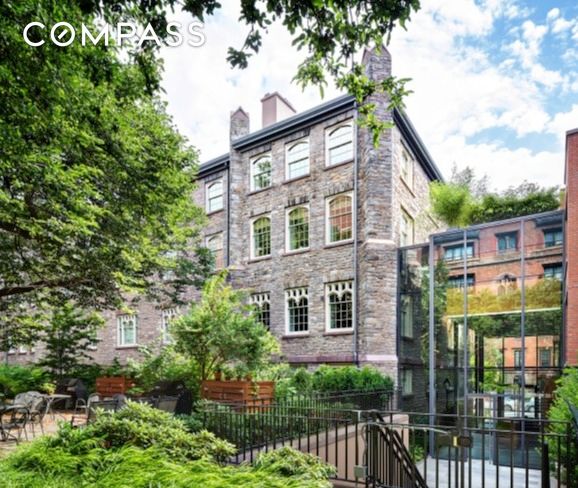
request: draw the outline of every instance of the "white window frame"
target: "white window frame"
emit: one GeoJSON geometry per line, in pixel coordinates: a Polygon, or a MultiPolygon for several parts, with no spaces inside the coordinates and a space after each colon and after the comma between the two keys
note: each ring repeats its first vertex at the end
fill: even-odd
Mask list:
{"type": "MultiPolygon", "coordinates": [[[[330,167],[335,166],[349,162],[354,159],[355,151],[354,128],[354,123],[353,119],[349,119],[332,126],[325,129],[325,163],[326,167],[330,167]],[[330,157],[330,152],[333,147],[331,144],[331,134],[343,127],[349,127],[351,132],[351,158],[346,159],[332,164],[330,157]]],[[[349,143],[345,143],[344,145],[349,143]]]]}
{"type": "Polygon", "coordinates": [[[161,319],[160,326],[161,338],[162,344],[170,344],[173,342],[172,338],[168,329],[172,321],[179,316],[179,311],[177,307],[161,309],[161,319]]]}
{"type": "Polygon", "coordinates": [[[286,144],[285,149],[285,177],[286,181],[288,181],[299,178],[304,177],[309,175],[311,170],[311,148],[310,144],[309,137],[305,137],[286,144]],[[307,143],[307,158],[303,158],[302,160],[297,160],[300,161],[307,160],[307,172],[296,176],[291,176],[290,171],[289,154],[292,148],[303,143],[307,143]]]}
{"type": "Polygon", "coordinates": [[[255,217],[250,220],[250,259],[262,259],[270,257],[272,252],[272,223],[271,214],[263,214],[255,217]],[[254,225],[256,221],[261,219],[266,217],[269,221],[270,227],[270,250],[269,254],[261,256],[256,256],[255,248],[254,235],[254,225]]]}
{"type": "Polygon", "coordinates": [[[305,287],[290,288],[285,290],[285,302],[284,306],[285,310],[285,329],[286,335],[309,335],[310,329],[310,306],[309,289],[306,285],[305,287]],[[292,298],[301,298],[306,296],[307,300],[307,331],[290,331],[289,300],[292,298]]]}
{"type": "Polygon", "coordinates": [[[224,253],[224,237],[223,232],[219,232],[206,236],[205,241],[205,247],[211,251],[213,254],[213,249],[211,249],[210,244],[210,242],[216,238],[220,238],[221,242],[221,246],[220,251],[221,251],[223,256],[223,260],[222,267],[218,266],[216,258],[215,259],[215,269],[221,269],[225,266],[224,259],[225,258],[224,253]]]}
{"type": "Polygon", "coordinates": [[[346,192],[335,195],[326,198],[325,215],[325,243],[329,245],[334,244],[341,243],[345,243],[353,241],[356,232],[355,225],[355,217],[354,213],[356,209],[353,192],[346,192]],[[351,225],[352,231],[352,238],[346,239],[335,241],[331,241],[330,209],[330,205],[332,201],[338,198],[344,196],[349,197],[351,202],[351,209],[352,221],[351,225]]]}
{"type": "Polygon", "coordinates": [[[400,379],[400,383],[402,396],[409,396],[414,394],[413,381],[413,369],[409,368],[405,368],[401,370],[400,379]],[[407,388],[409,383],[409,389],[407,388]]]}
{"type": "Polygon", "coordinates": [[[133,347],[138,345],[138,314],[122,314],[117,316],[117,347],[133,347]],[[128,320],[129,317],[134,323],[134,342],[130,343],[125,342],[123,323],[124,320],[128,320]]]}
{"type": "Polygon", "coordinates": [[[355,327],[356,315],[354,293],[355,293],[354,280],[343,280],[345,281],[334,282],[325,284],[325,314],[326,318],[325,323],[325,328],[326,332],[332,332],[332,333],[344,331],[352,331],[355,327]],[[352,323],[351,327],[335,328],[331,328],[331,317],[330,302],[329,298],[330,294],[336,292],[340,295],[346,292],[351,293],[352,313],[352,323]]]}
{"type": "Polygon", "coordinates": [[[402,180],[413,191],[414,181],[414,173],[415,159],[410,152],[402,143],[401,147],[400,166],[400,176],[402,180]],[[405,174],[407,171],[407,175],[405,174]]]}
{"type": "Polygon", "coordinates": [[[311,219],[310,204],[303,204],[287,208],[285,215],[285,249],[286,253],[294,253],[306,251],[310,249],[311,245],[311,219]],[[290,243],[289,220],[289,214],[294,210],[300,208],[304,208],[307,210],[308,218],[308,246],[295,249],[290,249],[290,243]]]}
{"type": "Polygon", "coordinates": [[[400,222],[399,239],[400,247],[410,246],[415,244],[415,221],[411,214],[402,207],[400,207],[401,211],[400,222]],[[411,224],[411,232],[410,241],[412,242],[406,243],[402,243],[402,228],[405,224],[404,221],[404,217],[408,217],[411,224]]]}
{"type": "Polygon", "coordinates": [[[24,345],[20,345],[18,348],[18,354],[23,355],[24,355],[28,353],[28,349],[27,346],[24,345]]]}
{"type": "MultiPolygon", "coordinates": [[[[205,188],[205,203],[206,213],[208,214],[222,210],[223,210],[224,206],[224,192],[223,179],[221,178],[216,180],[206,183],[205,188]],[[221,187],[221,192],[219,196],[220,198],[220,206],[217,208],[210,208],[210,189],[219,183],[221,187]]],[[[216,196],[211,198],[217,198],[216,196]]]]}
{"type": "Polygon", "coordinates": [[[267,152],[254,157],[250,159],[250,191],[257,191],[266,189],[272,187],[272,175],[273,165],[272,156],[271,152],[267,152]],[[269,158],[271,164],[270,177],[270,181],[269,185],[257,188],[255,185],[254,177],[256,176],[255,171],[256,164],[263,158],[269,158]]]}
{"type": "MultiPolygon", "coordinates": [[[[269,306],[269,322],[270,322],[268,327],[270,328],[271,322],[271,307],[270,292],[263,292],[259,293],[255,293],[251,295],[250,299],[250,303],[255,306],[261,308],[266,302],[269,306]]],[[[268,325],[262,324],[266,327],[268,325]]]]}
{"type": "Polygon", "coordinates": [[[13,347],[10,347],[7,352],[7,354],[12,355],[16,354],[17,352],[17,348],[13,347]]]}

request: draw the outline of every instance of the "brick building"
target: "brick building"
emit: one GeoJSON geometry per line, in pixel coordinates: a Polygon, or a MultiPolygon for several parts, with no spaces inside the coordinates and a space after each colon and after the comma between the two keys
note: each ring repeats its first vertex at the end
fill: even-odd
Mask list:
{"type": "MultiPolygon", "coordinates": [[[[380,119],[394,123],[394,127],[383,134],[377,148],[373,145],[371,133],[356,124],[356,105],[352,96],[343,96],[298,114],[287,100],[277,93],[265,95],[262,101],[262,128],[252,131],[248,114],[241,107],[232,113],[230,119],[230,145],[225,155],[201,165],[194,199],[207,211],[208,223],[204,231],[205,245],[214,252],[218,267],[228,267],[233,285],[251,290],[253,303],[260,308],[262,318],[280,341],[284,359],[294,365],[372,363],[395,377],[397,372],[396,320],[397,316],[397,250],[399,246],[424,241],[437,226],[428,212],[428,184],[442,177],[405,113],[389,110],[386,96],[379,95],[368,101],[375,103],[380,119]]],[[[95,362],[107,364],[116,356],[122,362],[139,355],[139,345],[161,344],[167,325],[178,310],[161,308],[156,304],[140,302],[132,314],[117,312],[107,314],[107,325],[99,334],[100,343],[93,352],[95,362]]],[[[379,81],[391,74],[390,54],[384,49],[380,53],[368,50],[363,58],[368,76],[379,81]]],[[[40,345],[36,351],[12,351],[12,360],[31,360],[42,353],[40,345]]]]}
{"type": "Polygon", "coordinates": [[[565,205],[566,209],[565,228],[565,258],[566,263],[565,272],[565,312],[567,332],[566,363],[573,365],[578,365],[578,128],[567,132],[566,139],[565,179],[566,193],[565,205]]]}

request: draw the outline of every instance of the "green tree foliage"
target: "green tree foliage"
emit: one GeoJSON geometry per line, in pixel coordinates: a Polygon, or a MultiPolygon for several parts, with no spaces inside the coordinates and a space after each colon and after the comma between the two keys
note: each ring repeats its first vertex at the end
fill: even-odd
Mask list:
{"type": "Polygon", "coordinates": [[[557,187],[543,188],[534,183],[524,182],[517,186],[513,186],[501,192],[489,192],[487,178],[477,178],[471,168],[467,167],[459,173],[454,167],[451,179],[448,183],[432,182],[430,186],[430,203],[435,216],[450,227],[461,227],[539,213],[558,209],[560,205],[560,191],[557,187]]]}
{"type": "Polygon", "coordinates": [[[119,306],[122,290],[145,291],[177,300],[185,286],[196,284],[212,264],[208,253],[199,249],[195,252],[202,212],[191,200],[197,155],[175,130],[162,102],[150,88],[149,72],[158,70],[157,62],[148,62],[144,52],[122,59],[118,48],[75,43],[63,49],[48,41],[41,47],[31,47],[24,42],[21,28],[34,19],[49,26],[64,19],[76,26],[94,24],[95,16],[80,9],[89,2],[24,0],[0,4],[0,184],[0,323],[5,329],[4,338],[9,337],[35,313],[41,314],[45,300],[73,300],[82,307],[119,306]],[[159,283],[159,272],[166,278],[159,283]]]}
{"type": "Polygon", "coordinates": [[[70,375],[74,370],[79,368],[84,359],[92,359],[87,350],[98,343],[96,332],[104,323],[102,317],[95,312],[87,313],[79,309],[70,301],[60,307],[55,307],[48,322],[39,338],[45,346],[46,353],[38,364],[45,367],[55,376],[59,378],[70,375]]]}
{"type": "Polygon", "coordinates": [[[177,319],[171,324],[171,333],[176,351],[196,361],[201,381],[207,379],[218,369],[229,363],[239,363],[245,367],[248,373],[255,371],[269,362],[271,354],[278,350],[278,345],[271,333],[254,317],[254,308],[246,303],[246,295],[226,284],[226,277],[224,273],[210,278],[203,287],[201,301],[191,303],[188,313],[177,319]]]}
{"type": "Polygon", "coordinates": [[[136,380],[138,387],[144,391],[149,391],[158,383],[162,381],[170,381],[181,382],[194,391],[198,391],[199,381],[199,373],[197,364],[193,359],[176,352],[171,345],[164,345],[158,353],[148,348],[144,347],[140,349],[142,360],[138,361],[128,359],[128,375],[136,380]]]}
{"type": "Polygon", "coordinates": [[[43,385],[47,383],[48,379],[47,373],[41,368],[34,366],[26,366],[3,364],[0,367],[0,396],[9,397],[13,397],[18,394],[28,391],[39,391],[43,390],[43,385]]]}

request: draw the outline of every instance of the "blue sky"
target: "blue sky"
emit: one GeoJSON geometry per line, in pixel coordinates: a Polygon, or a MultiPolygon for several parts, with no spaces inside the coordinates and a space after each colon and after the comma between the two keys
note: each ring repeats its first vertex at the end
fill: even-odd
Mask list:
{"type": "MultiPolygon", "coordinates": [[[[424,0],[421,11],[414,16],[406,31],[396,31],[388,48],[392,54],[394,75],[412,78],[410,86],[414,93],[407,99],[407,111],[443,173],[449,175],[454,164],[459,168],[471,165],[479,175],[487,174],[494,188],[504,188],[528,180],[547,185],[563,185],[564,131],[578,127],[578,4],[567,0],[554,2],[511,0],[424,0]]],[[[274,27],[265,40],[263,50],[244,71],[231,70],[225,60],[227,47],[242,44],[247,29],[237,22],[239,0],[224,0],[221,13],[208,21],[205,30],[207,41],[203,47],[194,49],[187,46],[164,49],[165,67],[164,86],[169,109],[178,127],[201,152],[202,161],[226,152],[228,145],[228,121],[230,111],[242,106],[250,113],[252,131],[260,128],[260,99],[266,92],[280,91],[301,111],[321,102],[317,89],[303,91],[290,83],[302,55],[291,46],[290,38],[282,28],[274,27]]],[[[339,94],[330,88],[325,98],[339,94]]],[[[186,22],[187,17],[179,13],[179,20],[186,22]]]]}

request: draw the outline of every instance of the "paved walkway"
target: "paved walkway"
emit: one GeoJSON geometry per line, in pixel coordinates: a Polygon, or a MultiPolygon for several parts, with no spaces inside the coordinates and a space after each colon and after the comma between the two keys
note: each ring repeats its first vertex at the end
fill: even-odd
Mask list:
{"type": "MultiPolygon", "coordinates": [[[[471,460],[471,486],[469,482],[470,477],[469,473],[470,467],[468,462],[464,462],[464,484],[456,484],[455,474],[456,470],[455,462],[441,459],[438,462],[438,474],[436,480],[436,463],[435,458],[427,457],[427,483],[429,488],[448,488],[452,487],[473,488],[541,488],[541,471],[534,469],[514,468],[500,465],[496,475],[496,466],[489,461],[471,460]],[[482,466],[484,473],[482,478],[482,466]]],[[[424,475],[424,461],[417,463],[419,471],[424,475]]],[[[557,481],[551,477],[550,488],[558,488],[557,481]]]]}
{"type": "MultiPolygon", "coordinates": [[[[61,412],[59,411],[55,413],[54,417],[50,414],[45,417],[43,426],[44,434],[52,434],[57,431],[59,422],[70,422],[74,412],[61,412]]],[[[16,448],[17,444],[14,440],[8,441],[0,441],[0,458],[5,456],[16,448]]],[[[26,430],[28,441],[30,441],[42,435],[39,425],[34,425],[34,431],[31,426],[28,426],[26,430]]],[[[26,437],[23,432],[20,443],[21,444],[27,442],[26,437]]],[[[77,416],[81,416],[83,414],[76,414],[77,416]]]]}

